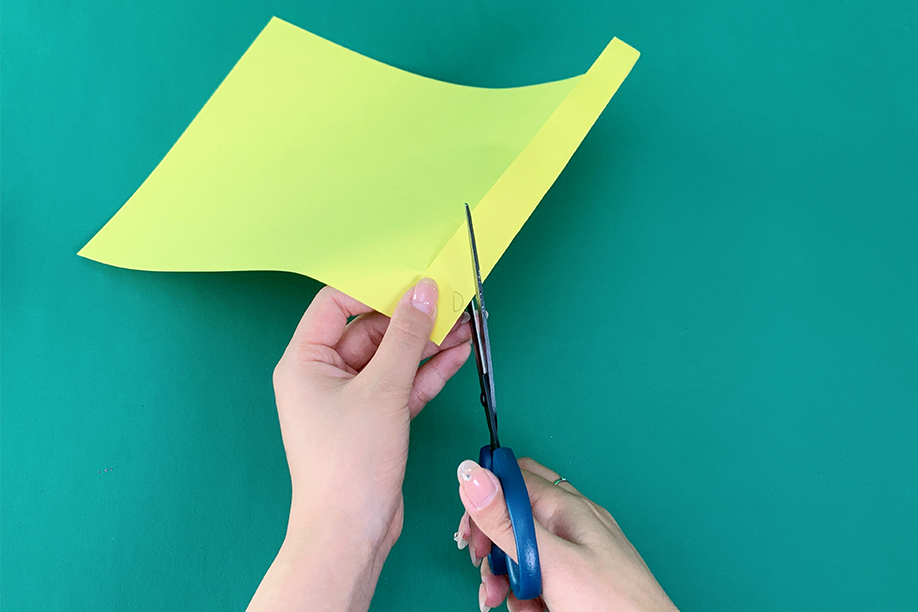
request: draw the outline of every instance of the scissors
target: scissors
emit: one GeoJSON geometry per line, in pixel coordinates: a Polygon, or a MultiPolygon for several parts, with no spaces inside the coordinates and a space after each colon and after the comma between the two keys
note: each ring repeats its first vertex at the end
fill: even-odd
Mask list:
{"type": "Polygon", "coordinates": [[[492,573],[496,575],[507,575],[514,595],[521,600],[533,599],[539,596],[542,590],[540,564],[530,497],[517,460],[511,448],[501,446],[499,442],[492,363],[487,321],[487,312],[484,301],[478,255],[470,208],[466,202],[465,207],[474,275],[477,289],[476,295],[468,305],[481,391],[480,401],[485,410],[491,442],[480,449],[479,464],[493,472],[500,482],[506,502],[516,545],[518,563],[511,558],[493,543],[488,558],[492,573]]]}

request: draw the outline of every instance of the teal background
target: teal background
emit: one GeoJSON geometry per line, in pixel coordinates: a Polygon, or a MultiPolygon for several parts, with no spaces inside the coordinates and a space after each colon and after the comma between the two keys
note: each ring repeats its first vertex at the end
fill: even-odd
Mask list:
{"type": "MultiPolygon", "coordinates": [[[[513,448],[558,470],[614,515],[682,610],[915,610],[918,587],[918,83],[918,9],[913,1],[658,2],[257,2],[40,2],[4,0],[0,25],[0,132],[2,167],[0,441],[2,546],[0,606],[5,611],[244,609],[283,537],[290,489],[272,396],[271,371],[318,282],[281,273],[164,274],[121,270],[80,259],[75,253],[141,184],[273,14],[395,67],[478,87],[523,85],[581,74],[614,35],[643,52],[634,70],[487,282],[503,438],[513,448]]],[[[453,470],[487,439],[470,363],[414,423],[407,477],[405,529],[382,573],[372,610],[476,610],[478,574],[451,539],[461,512],[453,470]]]]}

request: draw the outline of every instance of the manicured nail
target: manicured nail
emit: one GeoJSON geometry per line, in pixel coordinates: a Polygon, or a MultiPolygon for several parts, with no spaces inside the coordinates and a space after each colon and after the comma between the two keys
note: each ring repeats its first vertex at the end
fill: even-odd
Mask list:
{"type": "Polygon", "coordinates": [[[481,583],[478,596],[479,602],[480,612],[487,612],[491,609],[486,605],[487,591],[484,583],[481,583]]]}
{"type": "Polygon", "coordinates": [[[469,544],[470,530],[467,513],[464,513],[461,519],[456,532],[454,535],[454,540],[456,541],[458,549],[461,550],[465,548],[469,544]]]}
{"type": "Polygon", "coordinates": [[[474,550],[474,546],[469,545],[469,552],[471,561],[474,567],[479,568],[482,562],[483,557],[478,557],[474,550]]]}
{"type": "Polygon", "coordinates": [[[470,321],[470,315],[467,310],[463,311],[458,321],[460,325],[466,323],[470,321]]]}
{"type": "Polygon", "coordinates": [[[488,505],[488,504],[494,496],[497,490],[492,476],[475,462],[471,460],[465,460],[458,466],[458,476],[460,484],[466,496],[475,508],[480,509],[488,505]]]}
{"type": "Polygon", "coordinates": [[[470,480],[471,471],[480,467],[477,463],[472,460],[465,460],[459,464],[457,472],[460,484],[464,484],[470,480]]]}
{"type": "Polygon", "coordinates": [[[427,278],[423,278],[416,286],[413,292],[411,300],[413,307],[431,316],[435,313],[438,296],[438,288],[436,283],[433,279],[427,278]]]}

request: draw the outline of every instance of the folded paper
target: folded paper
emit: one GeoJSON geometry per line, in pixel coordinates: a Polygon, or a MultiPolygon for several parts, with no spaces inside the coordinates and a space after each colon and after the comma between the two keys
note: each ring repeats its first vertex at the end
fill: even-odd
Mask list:
{"type": "Polygon", "coordinates": [[[639,52],[614,38],[585,75],[533,86],[493,89],[448,84],[385,65],[275,18],[271,20],[172,148],[130,199],[78,254],[97,261],[126,268],[165,271],[283,270],[307,275],[341,290],[377,310],[391,315],[401,295],[424,275],[440,284],[439,317],[431,339],[440,343],[474,292],[463,203],[472,206],[483,276],[488,274],[549,188],[637,60],[639,52]]]}

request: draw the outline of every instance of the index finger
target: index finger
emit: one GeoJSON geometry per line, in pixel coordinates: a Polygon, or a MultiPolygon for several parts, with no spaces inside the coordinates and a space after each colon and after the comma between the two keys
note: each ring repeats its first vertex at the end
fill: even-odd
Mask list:
{"type": "Polygon", "coordinates": [[[560,474],[529,457],[524,457],[519,459],[519,464],[522,469],[537,475],[548,481],[553,483],[559,480],[564,480],[557,485],[564,490],[579,495],[583,495],[566,479],[561,479],[560,474]]]}
{"type": "Polygon", "coordinates": [[[373,309],[336,289],[326,285],[318,292],[301,319],[295,331],[290,344],[296,348],[300,348],[309,345],[319,345],[333,348],[341,338],[345,330],[348,318],[354,316],[375,311],[373,309]]]}

